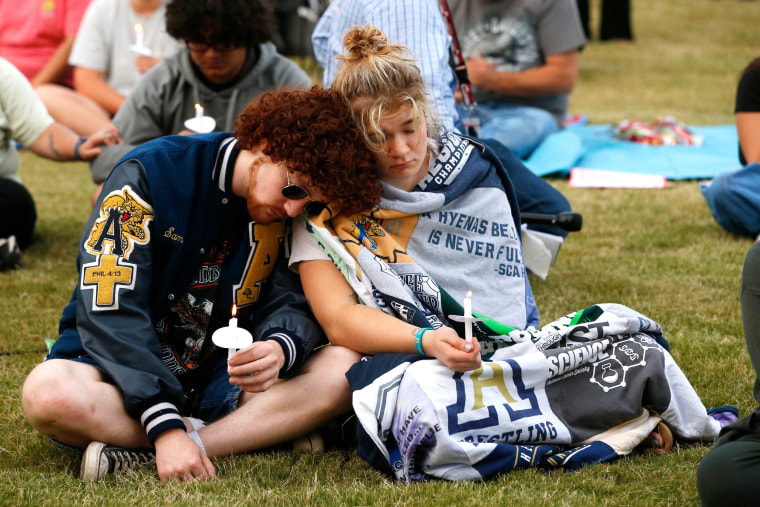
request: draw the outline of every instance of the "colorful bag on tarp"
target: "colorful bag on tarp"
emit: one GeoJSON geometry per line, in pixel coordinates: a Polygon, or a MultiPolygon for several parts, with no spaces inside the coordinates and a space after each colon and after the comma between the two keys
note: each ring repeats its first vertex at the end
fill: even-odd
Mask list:
{"type": "Polygon", "coordinates": [[[651,124],[640,120],[624,120],[612,125],[612,136],[616,139],[658,146],[673,146],[677,145],[694,146],[701,146],[702,139],[694,134],[684,123],[671,116],[663,116],[657,118],[655,122],[651,124]]]}

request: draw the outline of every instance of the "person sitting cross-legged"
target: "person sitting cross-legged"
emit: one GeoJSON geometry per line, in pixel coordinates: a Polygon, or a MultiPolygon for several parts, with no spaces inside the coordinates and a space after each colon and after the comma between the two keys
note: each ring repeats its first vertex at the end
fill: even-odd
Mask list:
{"type": "Polygon", "coordinates": [[[44,362],[36,366],[25,380],[22,393],[24,412],[34,428],[57,442],[85,449],[79,477],[90,481],[155,459],[161,481],[215,477],[216,472],[210,458],[242,453],[299,438],[350,409],[350,394],[344,372],[360,356],[348,349],[331,345],[311,354],[324,335],[310,314],[297,276],[286,267],[288,219],[304,212],[320,213],[329,200],[356,211],[379,201],[376,164],[340,95],[315,87],[309,91],[269,91],[247,106],[237,123],[237,132],[163,137],[136,148],[112,170],[80,241],[77,262],[79,277],[75,292],[60,321],[60,336],[44,362]],[[248,330],[255,341],[227,360],[227,350],[212,343],[213,332],[227,325],[236,311],[236,326],[248,330]],[[368,181],[359,194],[348,181],[368,181]]]}

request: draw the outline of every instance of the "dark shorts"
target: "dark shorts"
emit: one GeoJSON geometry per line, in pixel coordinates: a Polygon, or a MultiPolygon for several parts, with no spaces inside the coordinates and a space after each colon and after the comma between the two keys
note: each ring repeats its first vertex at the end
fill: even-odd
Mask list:
{"type": "MultiPolygon", "coordinates": [[[[240,386],[230,384],[225,354],[212,364],[207,363],[203,366],[211,369],[210,378],[206,384],[185,393],[185,403],[180,408],[181,415],[199,418],[208,423],[216,420],[233,411],[237,408],[241,392],[240,386]]],[[[52,348],[46,359],[66,359],[90,365],[98,369],[105,380],[110,383],[115,383],[97,363],[83,348],[77,333],[71,330],[65,330],[52,348]]]]}

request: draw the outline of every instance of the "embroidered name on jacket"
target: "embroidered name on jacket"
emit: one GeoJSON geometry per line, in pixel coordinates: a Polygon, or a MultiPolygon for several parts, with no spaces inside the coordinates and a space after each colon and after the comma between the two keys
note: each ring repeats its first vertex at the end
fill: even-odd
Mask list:
{"type": "Polygon", "coordinates": [[[154,216],[152,208],[135,194],[129,186],[125,186],[120,190],[113,191],[102,201],[99,218],[95,222],[84,247],[87,252],[95,257],[94,261],[82,265],[80,284],[81,290],[94,290],[92,311],[114,310],[119,308],[118,296],[121,289],[134,289],[136,264],[127,262],[136,244],[144,245],[150,242],[150,232],[148,225],[154,216]]]}

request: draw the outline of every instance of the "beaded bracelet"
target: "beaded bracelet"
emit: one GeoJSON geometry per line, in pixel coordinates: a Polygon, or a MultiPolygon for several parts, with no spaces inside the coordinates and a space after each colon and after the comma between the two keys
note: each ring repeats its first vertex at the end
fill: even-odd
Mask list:
{"type": "Polygon", "coordinates": [[[73,152],[75,159],[80,161],[83,160],[79,152],[80,147],[82,143],[86,141],[89,138],[86,136],[82,136],[84,137],[79,137],[74,146],[73,152]]]}
{"type": "Polygon", "coordinates": [[[433,330],[433,328],[427,327],[425,328],[421,328],[416,331],[415,338],[415,346],[417,351],[420,355],[424,357],[428,357],[426,353],[425,353],[423,349],[421,340],[424,333],[429,330],[433,330]]]}

